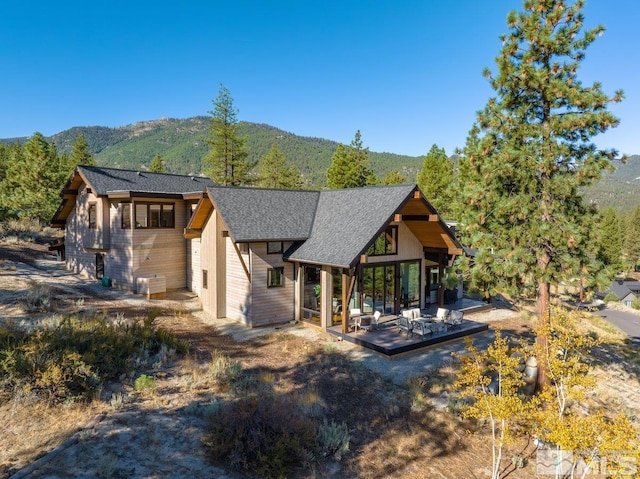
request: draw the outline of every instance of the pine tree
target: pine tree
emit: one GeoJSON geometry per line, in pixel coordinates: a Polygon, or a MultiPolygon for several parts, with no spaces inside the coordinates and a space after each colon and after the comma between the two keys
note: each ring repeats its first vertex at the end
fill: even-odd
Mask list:
{"type": "Polygon", "coordinates": [[[435,143],[425,157],[422,168],[417,176],[417,183],[421,190],[427,198],[443,217],[453,213],[452,203],[455,189],[454,184],[455,179],[453,163],[447,156],[444,148],[439,148],[435,143]]]}
{"type": "Polygon", "coordinates": [[[59,203],[59,193],[73,169],[69,155],[58,155],[54,144],[49,144],[41,133],[35,133],[22,147],[13,149],[10,160],[7,166],[6,175],[0,186],[0,195],[3,199],[3,206],[18,216],[47,222],[51,219],[59,203]]]}
{"type": "Polygon", "coordinates": [[[368,148],[364,148],[362,143],[360,130],[358,130],[355,135],[354,139],[349,146],[339,144],[331,159],[331,164],[327,172],[327,181],[328,187],[332,189],[347,188],[355,188],[375,184],[377,180],[370,167],[369,152],[368,148]]]}
{"type": "Polygon", "coordinates": [[[381,181],[381,185],[398,185],[406,183],[408,179],[397,169],[395,169],[390,171],[385,175],[381,181]]]}
{"type": "MultiPolygon", "coordinates": [[[[460,171],[465,206],[462,210],[463,231],[468,245],[478,250],[470,277],[491,295],[504,290],[521,295],[528,287],[535,287],[539,321],[546,321],[550,303],[550,285],[572,276],[588,273],[593,211],[585,205],[579,189],[597,181],[617,154],[612,150],[600,150],[590,141],[591,137],[617,125],[618,121],[607,109],[608,104],[623,99],[621,90],[610,97],[603,93],[599,82],[587,87],[577,78],[577,71],[586,49],[605,28],[599,27],[581,32],[584,21],[581,1],[570,4],[562,0],[525,0],[523,12],[511,12],[508,16],[509,33],[502,36],[503,47],[497,58],[498,75],[485,71],[496,94],[480,112],[468,138],[460,171]]],[[[542,369],[539,384],[546,384],[547,378],[542,369]]],[[[546,344],[546,338],[538,337],[541,343],[546,344]]]]}
{"type": "Polygon", "coordinates": [[[73,146],[70,160],[75,166],[80,165],[96,166],[95,160],[91,153],[86,139],[84,135],[81,132],[77,137],[75,141],[73,146]]]}
{"type": "Polygon", "coordinates": [[[622,268],[622,233],[618,216],[613,208],[608,208],[603,213],[599,223],[600,235],[598,249],[598,259],[608,266],[613,274],[619,273],[622,268]]]}
{"type": "Polygon", "coordinates": [[[262,159],[259,164],[258,185],[267,188],[301,189],[303,184],[301,176],[296,166],[288,164],[284,153],[278,147],[276,143],[274,143],[268,153],[262,159]]]}
{"type": "Polygon", "coordinates": [[[239,136],[238,129],[237,111],[233,105],[233,100],[228,89],[220,85],[219,94],[213,102],[214,110],[209,112],[212,116],[210,134],[205,140],[212,148],[203,160],[204,166],[209,168],[204,171],[215,183],[226,186],[234,186],[250,184],[252,179],[250,173],[255,163],[248,160],[248,151],[246,147],[246,138],[239,136]]]}
{"type": "Polygon", "coordinates": [[[640,263],[640,206],[638,206],[627,220],[624,239],[623,255],[629,270],[634,270],[640,263]]]}
{"type": "Polygon", "coordinates": [[[164,161],[159,153],[156,153],[150,164],[149,169],[150,172],[157,173],[165,173],[165,168],[164,161]]]}

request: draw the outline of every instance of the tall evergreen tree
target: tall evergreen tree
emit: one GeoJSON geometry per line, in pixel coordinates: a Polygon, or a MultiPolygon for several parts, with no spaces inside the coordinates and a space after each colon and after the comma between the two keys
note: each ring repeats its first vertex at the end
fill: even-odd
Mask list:
{"type": "Polygon", "coordinates": [[[150,164],[149,169],[150,172],[157,173],[165,173],[165,168],[164,161],[159,153],[156,153],[150,164]]]}
{"type": "Polygon", "coordinates": [[[435,143],[425,157],[422,168],[417,175],[417,184],[428,199],[443,217],[453,214],[453,207],[452,203],[455,189],[454,184],[455,179],[453,163],[447,156],[444,148],[439,148],[435,143]]]}
{"type": "MultiPolygon", "coordinates": [[[[583,32],[583,1],[569,2],[562,0],[525,0],[523,12],[510,12],[507,19],[509,33],[501,37],[503,46],[496,60],[498,68],[497,77],[485,71],[496,94],[480,113],[468,137],[461,172],[465,207],[462,211],[463,232],[469,245],[478,250],[470,278],[493,294],[505,290],[520,294],[529,286],[535,286],[539,321],[547,321],[550,303],[550,285],[574,275],[583,275],[592,270],[589,256],[593,213],[585,204],[579,189],[597,181],[616,155],[615,151],[598,149],[589,139],[618,124],[618,120],[606,109],[608,104],[623,99],[621,90],[610,97],[603,92],[598,82],[586,87],[577,77],[577,71],[586,49],[605,29],[600,26],[583,32]]],[[[547,384],[546,370],[542,367],[539,378],[541,384],[547,384]]],[[[541,346],[546,345],[546,337],[538,337],[541,346]]]]}
{"type": "Polygon", "coordinates": [[[301,175],[295,165],[289,165],[284,154],[278,147],[276,143],[274,143],[268,153],[262,159],[259,164],[258,185],[267,188],[301,189],[303,184],[301,175]]]}
{"type": "Polygon", "coordinates": [[[353,188],[376,184],[376,179],[370,166],[369,153],[369,149],[363,147],[360,130],[358,130],[349,146],[339,144],[331,159],[331,164],[327,172],[327,181],[328,187],[332,189],[347,188],[353,188]]]}
{"type": "Polygon", "coordinates": [[[381,183],[383,185],[398,185],[406,183],[408,179],[397,169],[395,169],[390,171],[382,178],[381,183]]]}
{"type": "Polygon", "coordinates": [[[68,155],[58,155],[54,144],[49,144],[41,133],[36,133],[19,148],[14,148],[6,171],[6,176],[0,187],[0,196],[4,207],[10,210],[19,217],[33,218],[45,222],[49,221],[53,215],[58,205],[60,191],[73,169],[68,155]]]}
{"type": "Polygon", "coordinates": [[[95,160],[89,149],[87,141],[84,135],[81,132],[77,137],[75,141],[72,149],[70,161],[75,165],[73,166],[81,165],[96,166],[95,160]]]}
{"type": "Polygon", "coordinates": [[[640,263],[640,206],[638,206],[627,220],[624,237],[623,246],[623,255],[629,270],[634,270],[640,263]]]}
{"type": "Polygon", "coordinates": [[[210,136],[204,140],[210,145],[211,149],[204,159],[205,173],[215,182],[220,185],[229,186],[247,185],[251,183],[251,171],[256,163],[248,160],[248,151],[246,145],[246,138],[240,136],[238,130],[237,110],[233,107],[233,100],[228,89],[221,84],[218,96],[213,100],[214,110],[209,112],[212,116],[211,123],[210,136]]]}
{"type": "Polygon", "coordinates": [[[608,266],[613,274],[619,273],[622,268],[622,246],[623,238],[619,218],[613,208],[608,208],[603,213],[599,223],[600,235],[598,249],[598,259],[608,266]]]}

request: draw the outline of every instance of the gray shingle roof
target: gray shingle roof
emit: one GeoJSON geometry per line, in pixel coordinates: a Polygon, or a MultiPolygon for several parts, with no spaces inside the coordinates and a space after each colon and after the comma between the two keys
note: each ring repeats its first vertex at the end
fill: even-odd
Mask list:
{"type": "Polygon", "coordinates": [[[291,248],[285,255],[291,260],[344,267],[352,266],[366,248],[369,242],[376,238],[402,204],[408,199],[415,189],[415,185],[398,185],[322,191],[320,193],[311,235],[306,241],[291,248]]]}
{"type": "Polygon", "coordinates": [[[88,166],[81,166],[77,168],[94,190],[97,195],[106,195],[110,192],[128,192],[151,193],[182,194],[204,192],[207,186],[212,186],[213,182],[209,178],[159,173],[144,172],[88,166]]]}
{"type": "Polygon", "coordinates": [[[262,241],[293,241],[306,239],[310,235],[319,194],[317,191],[297,191],[253,188],[231,187],[219,187],[207,187],[209,195],[228,227],[232,238],[237,242],[262,241]]]}

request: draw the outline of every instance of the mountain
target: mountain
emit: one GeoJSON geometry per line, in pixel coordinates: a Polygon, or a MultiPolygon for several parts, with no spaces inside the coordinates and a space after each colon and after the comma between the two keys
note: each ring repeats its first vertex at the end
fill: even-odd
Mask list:
{"type": "MultiPolygon", "coordinates": [[[[203,139],[209,134],[210,117],[200,116],[185,119],[175,119],[165,118],[157,120],[140,122],[125,126],[113,128],[97,126],[85,127],[75,127],[56,134],[48,138],[56,144],[59,152],[70,152],[78,134],[83,133],[99,165],[119,168],[146,169],[157,152],[161,155],[169,172],[184,174],[199,174],[202,170],[202,159],[210,148],[203,139]]],[[[297,165],[309,185],[318,186],[325,184],[327,170],[338,143],[325,139],[299,136],[265,124],[240,122],[240,134],[247,137],[247,145],[250,152],[249,159],[259,161],[276,141],[288,160],[297,165]]],[[[381,176],[395,168],[400,169],[408,180],[413,182],[424,158],[388,153],[369,152],[374,173],[381,176]]],[[[4,142],[23,141],[27,138],[0,140],[4,142]]]]}
{"type": "MultiPolygon", "coordinates": [[[[138,169],[147,169],[153,157],[158,152],[163,158],[168,171],[183,174],[199,174],[202,170],[202,159],[208,151],[208,146],[204,141],[210,125],[210,117],[200,116],[184,119],[164,119],[140,122],[125,126],[112,128],[99,126],[75,127],[56,134],[49,138],[61,152],[70,152],[78,134],[83,133],[98,164],[111,167],[138,169]]],[[[326,172],[338,143],[327,139],[300,136],[265,124],[241,122],[240,131],[247,139],[251,160],[260,160],[276,142],[289,161],[296,163],[310,187],[319,187],[325,184],[326,172]]],[[[605,174],[602,180],[594,186],[585,189],[585,197],[605,208],[610,206],[621,212],[630,211],[640,204],[640,155],[633,155],[625,163],[615,162],[615,171],[605,174]]],[[[370,152],[371,163],[375,173],[380,176],[396,168],[400,170],[409,182],[415,181],[416,175],[422,165],[423,158],[389,153],[370,152]]],[[[4,143],[27,140],[25,138],[0,139],[4,143]]]]}

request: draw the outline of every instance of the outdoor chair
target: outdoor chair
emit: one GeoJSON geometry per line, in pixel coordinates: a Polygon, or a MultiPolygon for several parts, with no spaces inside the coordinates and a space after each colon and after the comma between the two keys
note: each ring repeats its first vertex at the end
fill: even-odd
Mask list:
{"type": "Polygon", "coordinates": [[[436,314],[436,319],[440,321],[445,321],[448,319],[451,312],[448,309],[444,308],[438,308],[436,314]]]}
{"type": "Polygon", "coordinates": [[[413,325],[412,325],[411,321],[408,317],[403,314],[403,315],[399,316],[397,320],[397,325],[401,331],[402,331],[406,332],[407,336],[412,336],[413,325]]]}
{"type": "Polygon", "coordinates": [[[362,315],[361,310],[360,308],[352,308],[350,309],[349,320],[349,325],[350,329],[352,327],[356,329],[357,332],[358,321],[358,318],[362,315]]]}
{"type": "Polygon", "coordinates": [[[420,335],[424,337],[424,336],[428,335],[433,334],[432,325],[426,321],[422,320],[413,320],[411,324],[412,324],[412,333],[420,335]]]}
{"type": "Polygon", "coordinates": [[[445,324],[452,329],[453,329],[460,326],[461,325],[464,313],[460,311],[451,311],[448,317],[449,318],[445,320],[445,324]]]}
{"type": "Polygon", "coordinates": [[[372,326],[372,317],[368,315],[363,315],[356,318],[356,325],[355,329],[356,335],[359,328],[360,329],[367,331],[365,332],[369,332],[372,326]]]}
{"type": "Polygon", "coordinates": [[[379,320],[381,316],[381,312],[379,311],[375,311],[373,315],[372,324],[373,329],[378,329],[379,327],[379,320]]]}

